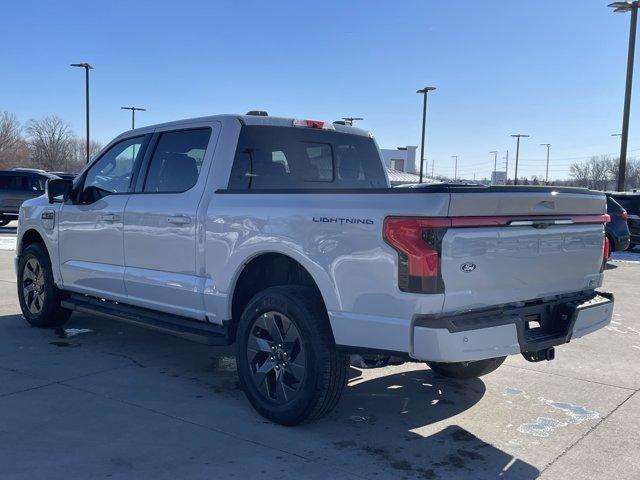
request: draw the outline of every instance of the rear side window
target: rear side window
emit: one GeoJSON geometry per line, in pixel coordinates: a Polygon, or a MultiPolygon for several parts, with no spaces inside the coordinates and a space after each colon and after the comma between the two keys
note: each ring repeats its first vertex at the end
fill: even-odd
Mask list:
{"type": "Polygon", "coordinates": [[[8,175],[0,175],[0,190],[26,190],[25,177],[22,175],[16,175],[10,174],[8,175]]]}
{"type": "Polygon", "coordinates": [[[152,156],[144,188],[144,192],[163,193],[178,193],[187,191],[195,185],[199,177],[211,132],[211,128],[202,128],[162,133],[152,156]]]}
{"type": "Polygon", "coordinates": [[[610,213],[620,213],[624,211],[624,209],[617,201],[610,197],[607,197],[607,212],[610,213]]]}
{"type": "Polygon", "coordinates": [[[623,196],[619,196],[613,197],[615,201],[619,203],[629,214],[636,215],[640,215],[640,195],[636,196],[637,195],[629,195],[623,196]]]}
{"type": "Polygon", "coordinates": [[[229,182],[229,189],[244,189],[311,188],[386,188],[387,182],[378,151],[373,140],[367,137],[324,130],[287,127],[257,126],[243,126],[241,132],[229,182]]]}

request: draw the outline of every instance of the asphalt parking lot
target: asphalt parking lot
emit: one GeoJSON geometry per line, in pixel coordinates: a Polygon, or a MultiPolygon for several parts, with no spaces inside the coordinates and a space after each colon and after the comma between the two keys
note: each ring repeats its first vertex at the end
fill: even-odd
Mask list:
{"type": "MultiPolygon", "coordinates": [[[[531,364],[520,357],[511,357],[499,370],[479,380],[464,382],[441,379],[419,363],[374,370],[352,369],[348,388],[337,410],[325,420],[291,429],[273,424],[257,415],[239,390],[232,349],[207,347],[96,317],[75,314],[65,329],[55,331],[30,328],[19,315],[11,250],[0,250],[0,479],[167,478],[247,478],[398,479],[493,479],[640,478],[640,299],[637,295],[640,275],[639,263],[613,262],[608,268],[605,288],[617,294],[614,322],[606,329],[557,349],[555,362],[531,364]]],[[[0,232],[2,238],[11,237],[11,225],[0,232]]]]}

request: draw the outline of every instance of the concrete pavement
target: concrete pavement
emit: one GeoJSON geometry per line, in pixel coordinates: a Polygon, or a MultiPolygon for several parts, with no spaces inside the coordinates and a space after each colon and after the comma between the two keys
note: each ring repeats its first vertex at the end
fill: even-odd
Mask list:
{"type": "Polygon", "coordinates": [[[13,252],[0,251],[0,479],[168,478],[316,478],[529,479],[594,478],[631,479],[640,477],[640,338],[639,301],[636,290],[640,282],[640,265],[616,262],[607,272],[606,287],[616,293],[616,316],[611,327],[557,349],[556,361],[534,364],[512,356],[499,371],[468,383],[437,378],[427,367],[417,363],[374,370],[352,370],[349,385],[337,410],[328,419],[290,429],[272,424],[255,413],[239,390],[232,348],[212,348],[95,317],[75,314],[64,330],[53,331],[30,328],[19,315],[12,265],[13,252]]]}

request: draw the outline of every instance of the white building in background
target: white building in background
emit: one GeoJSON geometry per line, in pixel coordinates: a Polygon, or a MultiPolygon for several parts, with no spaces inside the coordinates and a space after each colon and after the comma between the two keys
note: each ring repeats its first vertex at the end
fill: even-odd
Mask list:
{"type": "Polygon", "coordinates": [[[413,174],[419,173],[419,165],[417,159],[417,146],[407,146],[405,147],[399,147],[396,149],[381,149],[384,162],[387,168],[400,172],[403,172],[413,174]]]}
{"type": "MultiPolygon", "coordinates": [[[[417,155],[417,146],[407,146],[394,149],[381,149],[382,156],[387,169],[390,182],[392,186],[407,184],[419,183],[419,158],[417,155]]],[[[427,177],[427,173],[425,170],[423,177],[423,183],[433,183],[434,181],[427,177]]]]}
{"type": "Polygon", "coordinates": [[[491,184],[494,185],[505,185],[507,180],[506,173],[505,171],[493,171],[491,177],[491,184]]]}

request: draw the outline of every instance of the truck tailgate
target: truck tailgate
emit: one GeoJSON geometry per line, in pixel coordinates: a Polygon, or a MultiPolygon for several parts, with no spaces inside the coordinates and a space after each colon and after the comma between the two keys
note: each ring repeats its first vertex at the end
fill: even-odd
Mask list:
{"type": "Polygon", "coordinates": [[[604,232],[603,215],[607,209],[604,195],[586,191],[579,193],[565,193],[548,189],[527,189],[521,192],[510,190],[507,186],[504,191],[465,192],[452,189],[449,210],[452,226],[446,232],[442,240],[441,261],[441,273],[445,288],[444,312],[455,311],[529,300],[560,294],[592,289],[601,286],[604,232]]]}

